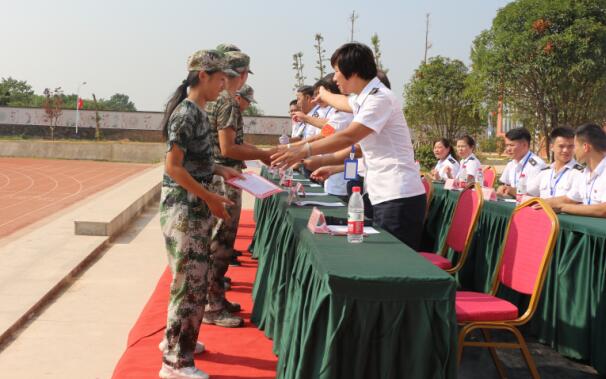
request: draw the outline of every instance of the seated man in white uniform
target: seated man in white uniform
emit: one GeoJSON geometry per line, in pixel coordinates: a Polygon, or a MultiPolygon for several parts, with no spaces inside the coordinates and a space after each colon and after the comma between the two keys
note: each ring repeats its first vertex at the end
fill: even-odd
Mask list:
{"type": "Polygon", "coordinates": [[[574,152],[575,148],[574,139],[574,129],[567,127],[558,127],[549,134],[550,149],[553,154],[554,162],[550,165],[544,168],[537,177],[528,183],[527,195],[544,198],[559,197],[567,194],[577,180],[580,180],[578,176],[584,168],[582,165],[578,164],[574,158],[574,152]]]}
{"type": "Polygon", "coordinates": [[[556,211],[575,215],[595,217],[606,217],[606,132],[596,124],[586,124],[579,127],[575,132],[575,154],[579,162],[587,165],[581,174],[577,176],[570,191],[565,195],[545,200],[556,211]]]}
{"type": "Polygon", "coordinates": [[[295,111],[291,118],[296,125],[293,129],[293,133],[291,135],[291,142],[299,141],[303,139],[309,126],[303,120],[298,117],[300,113],[312,116],[320,106],[314,106],[312,101],[313,97],[313,88],[309,85],[298,87],[296,95],[298,111],[295,111]]]}
{"type": "Polygon", "coordinates": [[[497,194],[504,196],[516,196],[516,190],[519,179],[524,174],[527,183],[532,182],[546,165],[540,157],[530,151],[530,145],[531,137],[529,132],[524,128],[516,128],[507,132],[505,136],[506,147],[505,152],[512,159],[506,166],[500,178],[501,185],[497,188],[497,194]]]}

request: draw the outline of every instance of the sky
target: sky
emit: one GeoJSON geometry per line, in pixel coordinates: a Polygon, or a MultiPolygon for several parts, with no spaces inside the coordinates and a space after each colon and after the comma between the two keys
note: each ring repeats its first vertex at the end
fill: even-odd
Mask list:
{"type": "Polygon", "coordinates": [[[371,34],[377,33],[381,41],[382,63],[388,69],[393,91],[400,94],[423,58],[425,38],[425,14],[430,13],[430,43],[429,57],[439,55],[459,59],[468,64],[472,42],[481,31],[489,28],[497,11],[509,2],[504,0],[474,0],[316,1],[298,2],[271,0],[233,0],[229,1],[179,0],[166,1],[116,0],[91,1],[87,0],[0,0],[2,15],[0,25],[0,76],[26,80],[38,94],[45,88],[62,87],[66,93],[76,93],[79,83],[85,82],[80,91],[83,98],[108,98],[115,93],[127,93],[140,111],[162,111],[167,100],[186,75],[185,64],[187,57],[196,50],[213,48],[220,43],[229,42],[235,44],[251,57],[252,74],[248,82],[255,90],[255,96],[265,115],[287,115],[288,104],[294,97],[293,54],[302,50],[306,84],[313,84],[318,76],[314,36],[322,33],[327,58],[342,44],[350,41],[350,16],[354,9],[358,16],[354,30],[354,40],[370,45],[371,34]]]}

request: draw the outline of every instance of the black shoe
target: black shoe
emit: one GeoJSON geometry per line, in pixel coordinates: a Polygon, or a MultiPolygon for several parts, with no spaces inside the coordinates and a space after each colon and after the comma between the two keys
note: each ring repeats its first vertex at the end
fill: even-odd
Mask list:
{"type": "Polygon", "coordinates": [[[241,311],[241,307],[240,304],[233,302],[235,303],[230,302],[226,299],[224,299],[224,303],[225,309],[231,313],[236,313],[241,311]]]}
{"type": "Polygon", "coordinates": [[[234,250],[234,255],[237,256],[242,256],[243,254],[243,252],[238,250],[234,250]]]}
{"type": "Polygon", "coordinates": [[[230,261],[229,265],[232,266],[241,266],[241,262],[238,260],[237,256],[233,256],[231,260],[230,261]]]}

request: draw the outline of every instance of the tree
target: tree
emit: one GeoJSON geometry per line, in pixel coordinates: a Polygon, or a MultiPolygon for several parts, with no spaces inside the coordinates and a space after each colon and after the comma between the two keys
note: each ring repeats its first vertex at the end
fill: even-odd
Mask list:
{"type": "Polygon", "coordinates": [[[507,5],[498,12],[490,29],[481,33],[474,41],[471,55],[474,86],[491,104],[501,100],[522,114],[530,128],[534,128],[544,139],[553,128],[564,125],[575,127],[584,122],[599,122],[606,119],[606,29],[606,2],[602,0],[518,0],[507,5]]]}
{"type": "Polygon", "coordinates": [[[295,84],[294,88],[295,90],[300,87],[304,85],[306,77],[303,74],[303,68],[304,66],[302,62],[302,58],[303,54],[302,52],[298,52],[293,55],[293,65],[292,67],[294,71],[295,69],[295,84]]]}
{"type": "Polygon", "coordinates": [[[133,102],[129,100],[129,96],[124,94],[116,93],[109,98],[109,100],[100,100],[103,104],[103,108],[106,110],[119,111],[129,111],[133,112],[137,110],[133,102]]]}
{"type": "Polygon", "coordinates": [[[257,116],[261,116],[265,113],[263,111],[257,104],[251,103],[247,109],[243,112],[243,116],[250,116],[252,117],[257,116]]]}
{"type": "Polygon", "coordinates": [[[382,54],[380,50],[380,40],[377,33],[376,33],[371,36],[371,42],[375,59],[376,65],[378,69],[383,71],[386,75],[388,73],[388,69],[385,69],[382,64],[381,59],[382,54]]]}
{"type": "Polygon", "coordinates": [[[325,75],[326,71],[326,67],[324,63],[326,59],[324,55],[326,51],[322,47],[322,43],[324,39],[322,35],[318,33],[315,36],[315,40],[316,42],[314,46],[318,55],[318,60],[316,61],[317,65],[316,67],[319,71],[319,78],[315,79],[318,80],[322,79],[325,75]]]}
{"type": "Polygon", "coordinates": [[[26,81],[20,81],[9,77],[0,79],[0,105],[11,106],[31,106],[34,95],[32,88],[26,81]]]}
{"type": "Polygon", "coordinates": [[[404,93],[405,101],[404,109],[407,121],[416,132],[419,139],[431,140],[443,137],[453,139],[463,133],[475,134],[480,131],[481,120],[475,106],[473,97],[469,95],[467,88],[469,75],[467,67],[459,60],[438,56],[429,59],[427,64],[422,63],[415,71],[411,80],[405,87],[404,93]]]}
{"type": "Polygon", "coordinates": [[[359,16],[354,10],[350,16],[349,19],[350,23],[351,21],[350,34],[350,42],[353,42],[354,40],[355,23],[359,16]]]}
{"type": "Polygon", "coordinates": [[[62,115],[63,99],[63,92],[60,86],[51,91],[48,87],[43,91],[44,97],[43,107],[45,111],[46,117],[50,127],[51,133],[51,138],[54,142],[54,130],[57,125],[58,119],[62,115]]]}

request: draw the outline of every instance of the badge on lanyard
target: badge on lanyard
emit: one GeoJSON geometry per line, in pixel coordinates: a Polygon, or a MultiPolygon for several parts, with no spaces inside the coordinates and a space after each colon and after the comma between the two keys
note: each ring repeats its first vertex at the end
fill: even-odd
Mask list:
{"type": "Polygon", "coordinates": [[[345,159],[344,164],[344,180],[353,180],[357,179],[358,175],[358,161],[355,157],[355,145],[352,146],[349,159],[345,159]]]}

